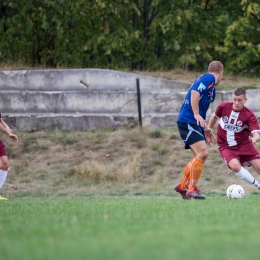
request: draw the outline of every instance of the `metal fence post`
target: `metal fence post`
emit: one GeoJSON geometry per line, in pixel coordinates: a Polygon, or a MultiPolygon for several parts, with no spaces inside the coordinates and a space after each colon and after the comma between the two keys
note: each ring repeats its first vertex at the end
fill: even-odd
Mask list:
{"type": "Polygon", "coordinates": [[[141,100],[140,89],[140,85],[139,78],[136,78],[137,95],[138,110],[139,126],[143,127],[142,126],[142,119],[141,104],[141,100]]]}

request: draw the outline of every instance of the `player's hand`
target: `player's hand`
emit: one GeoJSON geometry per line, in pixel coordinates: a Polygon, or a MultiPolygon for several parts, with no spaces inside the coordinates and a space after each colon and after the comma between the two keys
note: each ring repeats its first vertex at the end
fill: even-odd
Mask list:
{"type": "Polygon", "coordinates": [[[211,128],[208,128],[204,129],[204,132],[207,145],[211,146],[211,143],[215,141],[216,137],[213,132],[211,128]]]}
{"type": "Polygon", "coordinates": [[[210,128],[205,128],[204,131],[205,135],[212,135],[213,133],[212,129],[210,128]]]}
{"type": "Polygon", "coordinates": [[[205,134],[206,144],[210,146],[212,145],[210,144],[214,142],[216,138],[214,134],[210,135],[212,136],[206,136],[205,134]]]}
{"type": "Polygon", "coordinates": [[[206,128],[207,126],[206,120],[203,119],[200,114],[194,114],[194,116],[197,122],[197,125],[200,125],[201,127],[206,128]]]}
{"type": "Polygon", "coordinates": [[[255,146],[257,143],[257,139],[256,141],[257,138],[249,136],[249,141],[253,143],[255,146]]]}
{"type": "Polygon", "coordinates": [[[12,140],[13,138],[13,141],[17,143],[18,141],[18,136],[13,134],[14,133],[9,133],[8,137],[9,136],[12,140]]]}

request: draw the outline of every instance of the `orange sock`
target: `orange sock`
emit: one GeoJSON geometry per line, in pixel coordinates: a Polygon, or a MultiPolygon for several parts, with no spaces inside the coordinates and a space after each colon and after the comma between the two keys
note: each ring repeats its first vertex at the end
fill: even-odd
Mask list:
{"type": "Polygon", "coordinates": [[[190,167],[193,160],[189,162],[186,166],[184,170],[184,173],[180,183],[180,188],[184,189],[188,189],[190,180],[190,167]]]}
{"type": "Polygon", "coordinates": [[[197,157],[196,157],[191,161],[190,174],[190,179],[189,188],[187,189],[191,190],[195,188],[197,188],[198,183],[200,179],[204,162],[204,161],[200,159],[197,157]]]}

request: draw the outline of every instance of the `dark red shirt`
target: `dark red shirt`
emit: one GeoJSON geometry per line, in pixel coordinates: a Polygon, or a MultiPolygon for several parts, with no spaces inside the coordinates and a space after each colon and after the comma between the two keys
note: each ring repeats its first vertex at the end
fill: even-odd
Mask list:
{"type": "Polygon", "coordinates": [[[253,112],[249,109],[245,107],[242,108],[242,110],[238,111],[233,110],[233,102],[223,102],[216,108],[215,114],[219,119],[217,130],[217,142],[220,147],[232,147],[237,146],[240,148],[249,143],[252,144],[248,139],[252,132],[259,130],[259,124],[256,117],[253,112]]]}

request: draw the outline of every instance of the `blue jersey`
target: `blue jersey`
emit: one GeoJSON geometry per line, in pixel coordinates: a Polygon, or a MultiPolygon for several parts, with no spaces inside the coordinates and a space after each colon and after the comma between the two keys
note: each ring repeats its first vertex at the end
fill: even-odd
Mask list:
{"type": "Polygon", "coordinates": [[[197,124],[197,122],[194,116],[194,115],[191,104],[191,92],[192,90],[196,91],[200,94],[199,107],[199,113],[202,117],[202,118],[206,119],[206,113],[209,107],[210,103],[214,101],[216,93],[215,92],[215,76],[209,73],[205,73],[196,79],[190,88],[185,98],[178,117],[177,122],[189,123],[193,124],[197,124]]]}

